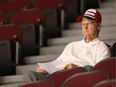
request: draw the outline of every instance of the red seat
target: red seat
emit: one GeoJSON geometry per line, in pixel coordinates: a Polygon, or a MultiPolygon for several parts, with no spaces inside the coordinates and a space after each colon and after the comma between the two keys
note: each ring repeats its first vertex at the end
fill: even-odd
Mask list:
{"type": "Polygon", "coordinates": [[[57,9],[58,9],[66,3],[66,0],[35,0],[34,4],[33,5],[34,7],[42,9],[52,9],[50,8],[55,9],[53,8],[57,9]]]}
{"type": "Polygon", "coordinates": [[[102,60],[93,67],[93,70],[103,70],[107,72],[108,74],[109,72],[110,78],[116,78],[115,72],[116,74],[116,68],[115,70],[116,66],[115,68],[116,60],[116,58],[112,57],[110,58],[109,58],[102,60]]]}
{"type": "Polygon", "coordinates": [[[11,42],[12,55],[12,59],[13,63],[18,64],[20,63],[20,59],[22,63],[22,61],[20,53],[22,51],[18,51],[20,50],[19,44],[20,46],[20,41],[22,34],[21,29],[15,25],[11,24],[8,25],[1,25],[0,28],[0,40],[2,41],[6,40],[10,40],[11,42]]]}
{"type": "Polygon", "coordinates": [[[8,19],[4,14],[0,13],[0,25],[3,24],[7,24],[8,23],[8,19]]]}
{"type": "Polygon", "coordinates": [[[30,4],[28,0],[12,0],[4,2],[1,6],[0,4],[0,11],[4,13],[15,12],[19,11],[20,10],[30,6],[30,4]]]}
{"type": "MultiPolygon", "coordinates": [[[[58,28],[64,29],[64,16],[65,12],[64,14],[64,9],[66,2],[66,0],[37,0],[33,3],[33,7],[36,8],[40,9],[45,12],[47,9],[47,14],[46,12],[47,15],[45,16],[50,16],[50,14],[52,13],[52,15],[51,16],[53,15],[57,16],[56,17],[52,19],[53,18],[51,17],[51,19],[48,21],[51,22],[52,25],[57,25],[58,28]],[[54,12],[52,12],[53,11],[54,9],[54,12]],[[56,24],[54,23],[57,22],[56,24]],[[52,11],[51,10],[52,8],[52,11]]],[[[50,27],[55,29],[57,27],[53,28],[55,27],[50,27]]]]}
{"type": "Polygon", "coordinates": [[[78,67],[73,69],[68,69],[56,72],[50,75],[49,76],[48,78],[54,81],[56,85],[56,87],[60,87],[63,82],[69,77],[74,74],[83,72],[87,72],[88,71],[84,68],[82,67],[78,67]]]}
{"type": "Polygon", "coordinates": [[[52,81],[44,80],[42,81],[40,81],[27,84],[20,86],[23,87],[55,87],[55,85],[52,81]]]}
{"type": "Polygon", "coordinates": [[[77,74],[75,74],[71,76],[67,79],[65,81],[62,85],[61,87],[94,87],[92,86],[99,82],[105,80],[109,79],[109,77],[107,73],[103,71],[98,70],[98,71],[85,72],[77,74]]]}
{"type": "Polygon", "coordinates": [[[98,83],[93,86],[94,87],[116,87],[116,79],[111,79],[109,80],[105,80],[98,83]]]}
{"type": "Polygon", "coordinates": [[[13,54],[12,56],[12,52],[11,41],[7,40],[3,40],[5,41],[0,41],[0,68],[1,72],[0,70],[0,76],[11,75],[15,74],[15,68],[14,70],[15,67],[13,63],[14,63],[12,60],[13,54]]]}
{"type": "Polygon", "coordinates": [[[0,26],[0,40],[14,40],[16,38],[14,37],[20,38],[22,33],[20,28],[15,25],[11,24],[7,25],[4,25],[0,26]]]}
{"type": "Polygon", "coordinates": [[[29,0],[10,0],[8,1],[7,1],[0,5],[0,12],[3,12],[9,19],[15,14],[20,11],[20,10],[25,9],[30,7],[30,4],[29,0]]]}
{"type": "Polygon", "coordinates": [[[22,43],[23,47],[22,45],[23,53],[22,51],[23,55],[24,56],[30,56],[37,55],[39,54],[38,50],[39,51],[40,46],[44,46],[46,43],[47,42],[44,35],[45,31],[45,29],[44,31],[42,24],[44,20],[45,22],[45,17],[44,13],[37,9],[29,9],[21,11],[12,17],[10,23],[12,23],[18,25],[20,27],[21,27],[23,34],[22,39],[23,39],[22,43]]]}
{"type": "Polygon", "coordinates": [[[37,22],[41,21],[44,21],[45,20],[45,16],[44,13],[37,9],[26,9],[28,10],[24,10],[19,12],[11,18],[11,19],[10,23],[19,24],[38,24],[36,23],[40,24],[37,22]]]}

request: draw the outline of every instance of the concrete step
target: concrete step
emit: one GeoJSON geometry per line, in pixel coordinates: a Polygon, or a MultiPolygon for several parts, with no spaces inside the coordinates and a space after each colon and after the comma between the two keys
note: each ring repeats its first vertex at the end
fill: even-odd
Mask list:
{"type": "Polygon", "coordinates": [[[114,14],[115,12],[115,8],[113,7],[108,7],[106,8],[100,8],[98,9],[102,15],[110,14],[114,14]]]}
{"type": "Polygon", "coordinates": [[[100,6],[100,8],[106,8],[111,7],[115,7],[115,1],[113,0],[109,0],[108,2],[104,3],[103,2],[100,6]]]}
{"type": "MultiPolygon", "coordinates": [[[[49,46],[58,45],[60,45],[64,44],[64,45],[69,43],[73,41],[78,41],[84,38],[83,37],[81,34],[81,36],[67,37],[60,38],[50,39],[48,41],[49,46]]],[[[111,34],[113,33],[108,33],[110,34],[101,34],[100,36],[101,40],[102,40],[106,42],[107,42],[108,40],[115,41],[115,33],[111,34]]]]}
{"type": "Polygon", "coordinates": [[[102,13],[102,23],[105,23],[105,21],[109,21],[110,20],[115,21],[115,13],[111,13],[113,14],[110,13],[109,14],[105,14],[103,15],[102,13]]]}
{"type": "MultiPolygon", "coordinates": [[[[82,29],[71,29],[69,30],[65,30],[62,32],[62,36],[65,37],[79,36],[83,35],[82,34],[82,29]]],[[[116,33],[115,28],[115,26],[110,26],[108,27],[103,27],[100,32],[100,34],[107,34],[112,33],[116,33]]]]}
{"type": "Polygon", "coordinates": [[[43,55],[35,56],[25,57],[24,60],[25,64],[35,64],[39,62],[47,62],[55,60],[57,58],[59,58],[57,57],[61,54],[54,54],[56,55],[50,54],[52,55],[43,55]]]}
{"type": "Polygon", "coordinates": [[[11,84],[6,84],[0,85],[0,87],[21,87],[19,86],[23,84],[21,83],[9,83],[11,84]]]}
{"type": "Polygon", "coordinates": [[[12,75],[8,76],[1,76],[0,79],[0,84],[4,84],[17,83],[22,83],[22,75],[12,75]]]}
{"type": "Polygon", "coordinates": [[[47,47],[44,47],[40,49],[40,54],[43,55],[48,55],[55,54],[53,55],[57,54],[61,54],[61,53],[65,47],[66,45],[67,44],[63,45],[59,45],[47,47]]]}

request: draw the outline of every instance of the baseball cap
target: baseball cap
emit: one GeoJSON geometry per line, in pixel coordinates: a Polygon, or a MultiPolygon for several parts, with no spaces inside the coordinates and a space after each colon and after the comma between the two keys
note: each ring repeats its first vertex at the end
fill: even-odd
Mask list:
{"type": "Polygon", "coordinates": [[[78,17],[77,20],[77,21],[80,20],[82,21],[82,18],[85,17],[92,20],[92,19],[97,21],[100,22],[102,21],[102,17],[99,11],[95,9],[88,9],[84,14],[82,17],[78,17]]]}

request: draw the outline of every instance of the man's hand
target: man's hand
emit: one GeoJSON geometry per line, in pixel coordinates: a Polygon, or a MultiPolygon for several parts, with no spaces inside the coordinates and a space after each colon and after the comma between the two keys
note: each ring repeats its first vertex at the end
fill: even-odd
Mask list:
{"type": "Polygon", "coordinates": [[[39,66],[40,67],[37,67],[36,71],[37,73],[46,74],[47,72],[43,67],[39,66]]]}
{"type": "Polygon", "coordinates": [[[71,69],[79,66],[72,63],[69,64],[66,64],[64,67],[64,69],[71,69]]]}

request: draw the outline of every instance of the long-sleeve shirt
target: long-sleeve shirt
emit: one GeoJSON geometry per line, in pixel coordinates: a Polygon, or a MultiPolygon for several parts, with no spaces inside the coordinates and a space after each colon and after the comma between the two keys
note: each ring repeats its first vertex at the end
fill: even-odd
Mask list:
{"type": "Polygon", "coordinates": [[[105,43],[98,38],[96,38],[96,39],[88,43],[85,42],[84,39],[80,41],[76,41],[72,42],[67,45],[62,53],[57,59],[61,59],[60,58],[63,60],[64,64],[67,64],[72,63],[77,65],[81,67],[88,65],[94,66],[95,64],[104,59],[110,57],[110,53],[108,48],[105,43]]]}

